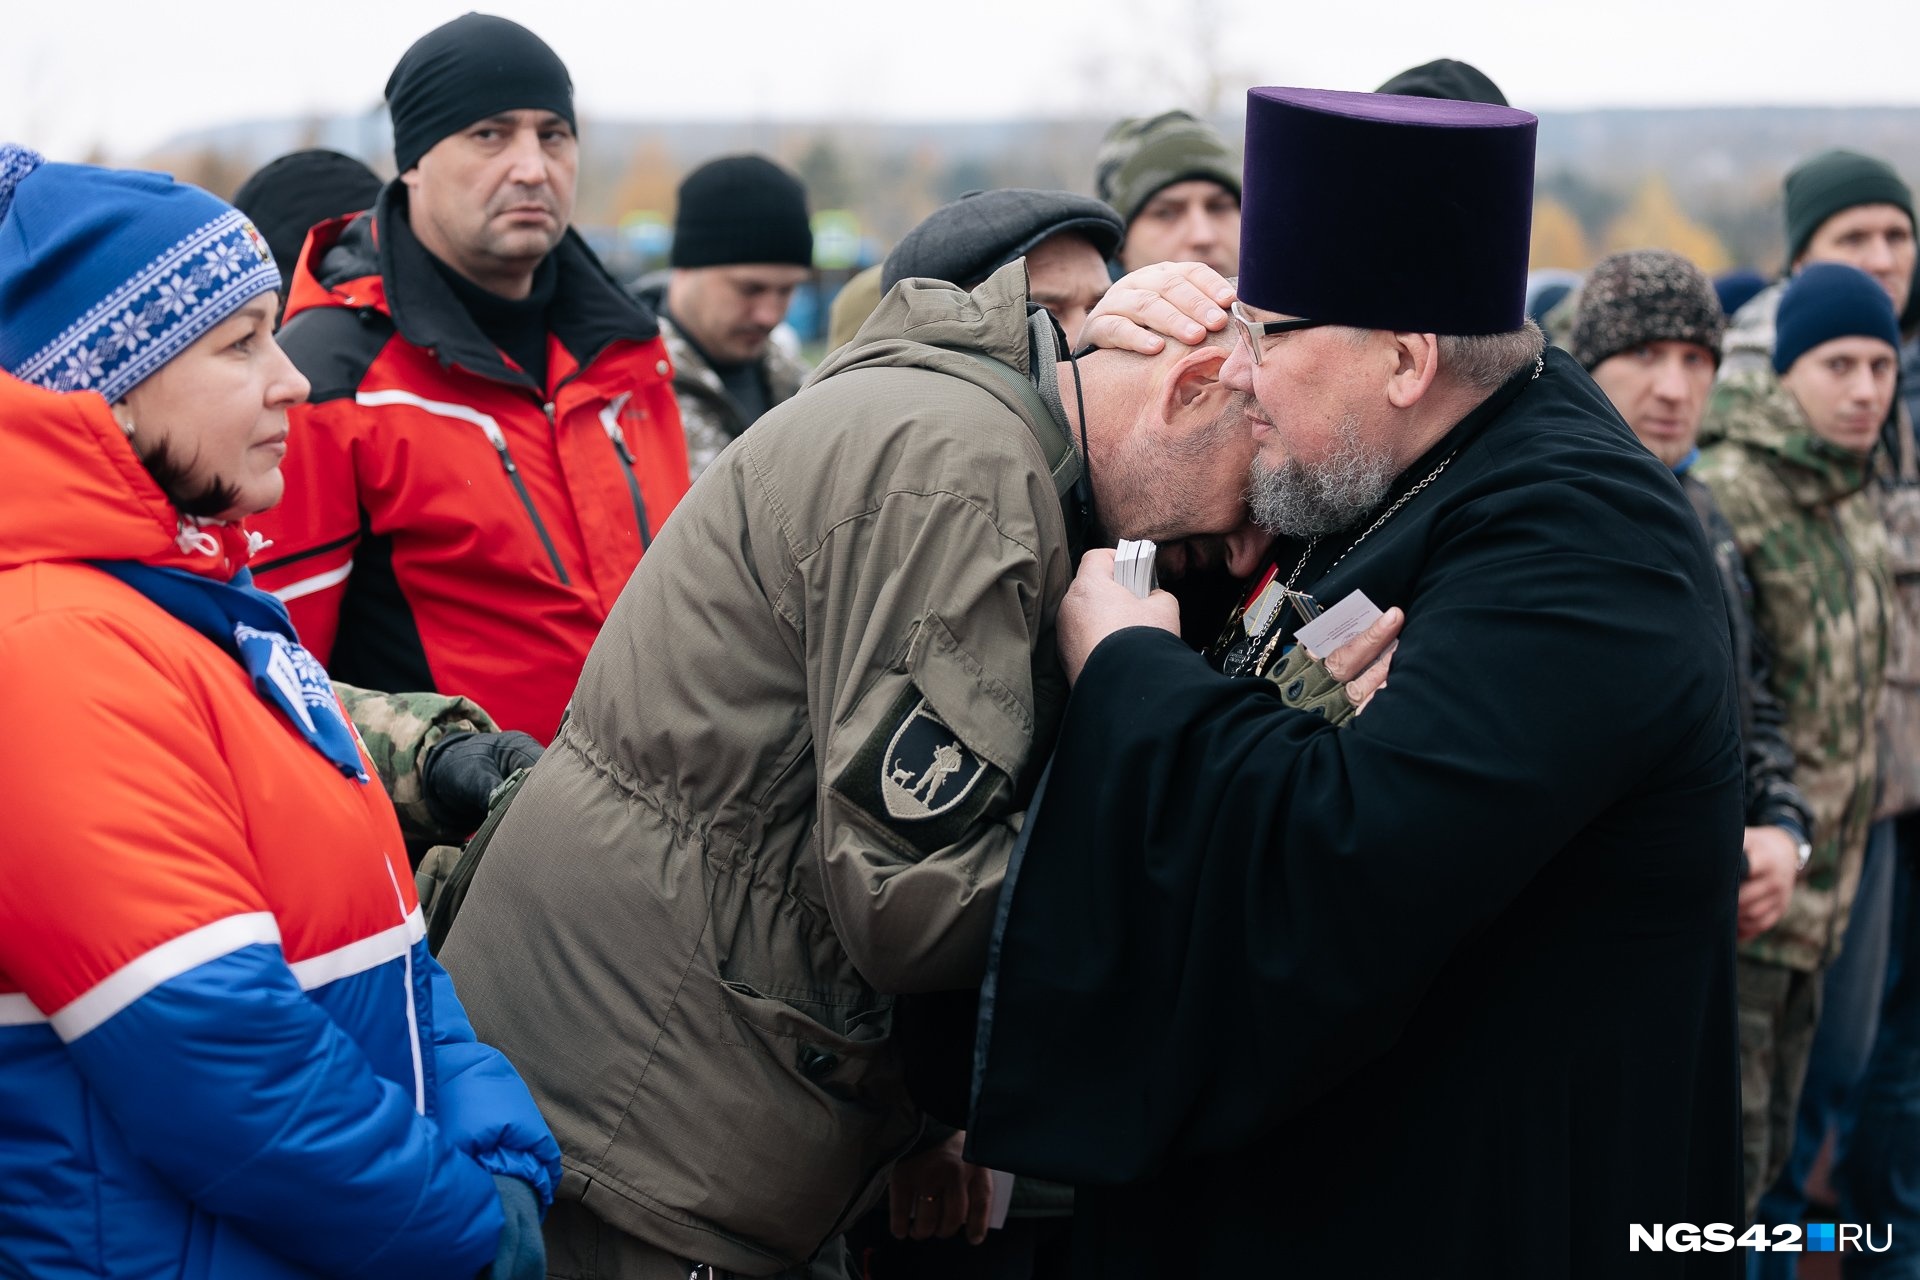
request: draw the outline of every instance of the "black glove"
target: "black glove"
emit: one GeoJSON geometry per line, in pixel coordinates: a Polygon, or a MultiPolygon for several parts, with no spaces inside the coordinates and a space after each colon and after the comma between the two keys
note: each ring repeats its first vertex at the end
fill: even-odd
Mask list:
{"type": "Polygon", "coordinates": [[[505,1218],[494,1261],[478,1280],[545,1280],[546,1258],[542,1236],[538,1201],[531,1187],[524,1180],[500,1175],[493,1175],[505,1218]]]}
{"type": "Polygon", "coordinates": [[[489,797],[494,789],[518,768],[529,767],[538,761],[543,750],[537,740],[521,730],[489,733],[463,732],[448,734],[430,747],[422,768],[422,790],[430,813],[445,833],[463,836],[475,830],[486,818],[489,797]]]}

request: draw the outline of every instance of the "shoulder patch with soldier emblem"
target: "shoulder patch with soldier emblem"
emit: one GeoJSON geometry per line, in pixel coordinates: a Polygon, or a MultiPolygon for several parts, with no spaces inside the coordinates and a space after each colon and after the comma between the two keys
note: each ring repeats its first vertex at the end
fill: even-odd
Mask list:
{"type": "Polygon", "coordinates": [[[970,749],[917,690],[909,686],[841,774],[834,787],[900,837],[926,853],[955,842],[981,814],[998,789],[996,781],[1005,776],[970,749]]]}
{"type": "Polygon", "coordinates": [[[919,821],[933,818],[958,806],[978,783],[987,766],[971,753],[921,696],[893,734],[880,761],[879,787],[888,815],[896,820],[919,821]]]}

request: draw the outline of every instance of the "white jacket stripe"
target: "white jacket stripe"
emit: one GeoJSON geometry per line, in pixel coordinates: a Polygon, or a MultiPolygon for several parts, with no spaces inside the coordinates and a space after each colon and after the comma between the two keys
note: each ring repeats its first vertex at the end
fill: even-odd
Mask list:
{"type": "Polygon", "coordinates": [[[93,1030],[159,986],[195,968],[251,945],[279,945],[281,938],[274,915],[265,912],[239,914],[218,920],[176,937],[135,958],[49,1017],[54,1031],[64,1041],[71,1042],[93,1030]]]}
{"type": "Polygon", "coordinates": [[[381,932],[334,950],[291,964],[291,969],[303,990],[310,991],[336,981],[370,970],[407,955],[413,944],[424,938],[426,934],[422,912],[416,907],[404,921],[381,932]]]}
{"type": "Polygon", "coordinates": [[[0,1027],[44,1024],[48,1019],[24,992],[0,995],[0,1027]]]}

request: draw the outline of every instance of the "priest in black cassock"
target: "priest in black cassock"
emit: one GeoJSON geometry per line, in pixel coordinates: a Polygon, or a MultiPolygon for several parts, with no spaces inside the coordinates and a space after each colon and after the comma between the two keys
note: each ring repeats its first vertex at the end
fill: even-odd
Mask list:
{"type": "Polygon", "coordinates": [[[1536,119],[1482,104],[1289,89],[1249,93],[1237,344],[1223,376],[1251,396],[1256,516],[1279,536],[1269,577],[1208,658],[1184,648],[1166,598],[1133,599],[1092,552],[1059,615],[1062,654],[1077,679],[1046,787],[1008,877],[977,1042],[969,1158],[1078,1185],[1076,1267],[1084,1278],[1212,1276],[1547,1280],[1739,1276],[1743,1253],[1631,1250],[1630,1225],[1741,1223],[1733,942],[1741,847],[1741,768],[1726,629],[1706,545],[1679,489],[1572,359],[1542,348],[1523,317],[1536,119]],[[1299,704],[1316,666],[1293,648],[1293,628],[1357,591],[1407,616],[1387,682],[1360,715],[1338,724],[1299,704]]]}

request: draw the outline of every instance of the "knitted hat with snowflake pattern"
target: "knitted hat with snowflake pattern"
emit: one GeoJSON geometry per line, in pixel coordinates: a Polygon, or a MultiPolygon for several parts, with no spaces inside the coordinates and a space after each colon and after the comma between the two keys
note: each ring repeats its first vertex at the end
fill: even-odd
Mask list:
{"type": "Polygon", "coordinates": [[[255,296],[277,292],[280,277],[266,242],[244,216],[211,194],[162,174],[48,162],[25,147],[0,143],[0,350],[0,368],[29,383],[59,391],[91,390],[114,402],[255,296]]]}

